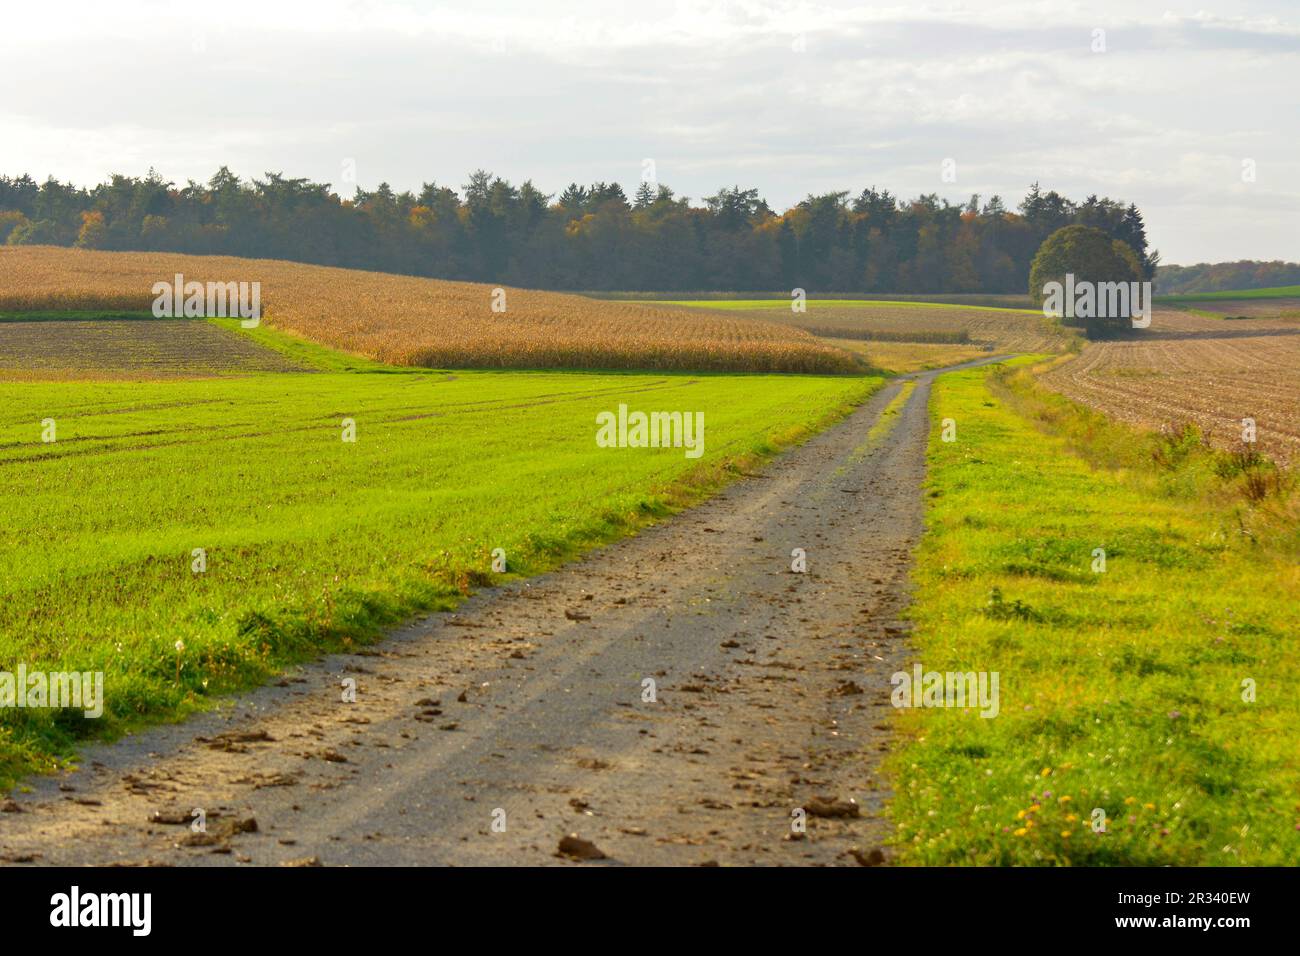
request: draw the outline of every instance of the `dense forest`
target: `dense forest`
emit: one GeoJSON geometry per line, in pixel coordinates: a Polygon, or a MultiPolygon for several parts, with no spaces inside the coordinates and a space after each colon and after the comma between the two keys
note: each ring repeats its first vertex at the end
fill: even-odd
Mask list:
{"type": "Polygon", "coordinates": [[[1281,261],[1243,261],[1183,266],[1170,265],[1158,267],[1156,277],[1156,291],[1162,294],[1178,294],[1267,288],[1300,285],[1300,264],[1281,261]]]}
{"type": "Polygon", "coordinates": [[[642,182],[630,199],[617,183],[572,184],[556,197],[543,193],[529,181],[517,186],[483,171],[475,171],[460,191],[430,183],[417,192],[395,192],[386,184],[344,200],[327,185],[267,172],[265,178],[245,182],[223,167],[205,185],[191,181],[180,189],[151,171],[144,179],[118,175],[88,190],[51,179],[39,185],[31,176],[0,177],[0,242],[271,258],[444,278],[563,290],[771,290],[801,287],[813,292],[966,293],[1025,293],[1032,256],[1049,233],[1069,223],[1094,226],[1131,245],[1152,276],[1159,254],[1148,251],[1143,218],[1136,206],[1090,195],[1080,204],[1034,185],[1014,212],[997,196],[956,206],[932,193],[905,202],[877,188],[812,195],[783,213],[775,212],[755,189],[725,188],[695,204],[664,185],[642,182]]]}

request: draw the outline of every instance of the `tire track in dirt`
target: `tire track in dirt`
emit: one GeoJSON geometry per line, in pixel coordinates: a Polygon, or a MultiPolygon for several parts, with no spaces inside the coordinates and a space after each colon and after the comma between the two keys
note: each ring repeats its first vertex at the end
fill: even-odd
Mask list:
{"type": "Polygon", "coordinates": [[[889,676],[910,661],[903,612],[912,551],[920,536],[931,372],[919,373],[889,432],[867,442],[867,433],[901,386],[897,380],[837,425],[700,506],[549,574],[478,594],[453,614],[429,616],[359,654],[331,657],[179,726],[157,728],[86,752],[82,771],[33,781],[0,812],[0,861],[46,864],[544,864],[573,859],[556,851],[571,832],[621,864],[850,864],[879,862],[888,831],[879,762],[890,746],[889,676]],[[208,831],[195,834],[188,825],[195,807],[205,811],[208,831]],[[807,573],[791,571],[795,548],[806,551],[807,573]],[[807,813],[807,834],[791,831],[796,808],[807,813]],[[343,681],[356,681],[356,703],[342,701],[343,681]]]}

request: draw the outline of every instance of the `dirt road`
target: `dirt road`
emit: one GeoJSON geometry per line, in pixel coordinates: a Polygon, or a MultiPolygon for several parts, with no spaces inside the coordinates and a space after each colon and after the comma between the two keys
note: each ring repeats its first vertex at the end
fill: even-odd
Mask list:
{"type": "Polygon", "coordinates": [[[87,752],[80,772],[36,780],[0,812],[0,861],[45,864],[549,864],[603,852],[604,864],[850,864],[878,862],[889,825],[879,816],[887,793],[877,770],[890,745],[889,676],[909,661],[903,624],[910,555],[923,527],[921,494],[931,373],[923,373],[887,432],[867,434],[903,384],[897,380],[841,423],[691,511],[547,575],[477,595],[452,615],[431,615],[357,655],[330,658],[182,725],[156,729],[87,752]],[[806,552],[806,574],[791,570],[795,548],[806,552]],[[204,811],[206,833],[190,827],[196,808],[204,811]],[[344,702],[343,682],[356,681],[356,701],[344,702]],[[806,834],[791,826],[803,815],[806,834]]]}

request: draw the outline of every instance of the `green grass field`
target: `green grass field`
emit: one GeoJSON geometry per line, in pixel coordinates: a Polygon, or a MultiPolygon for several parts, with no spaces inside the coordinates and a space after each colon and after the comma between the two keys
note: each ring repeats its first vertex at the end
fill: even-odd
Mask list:
{"type": "MultiPolygon", "coordinates": [[[[1010,308],[995,306],[909,300],[810,298],[805,299],[808,310],[855,308],[913,308],[920,311],[937,310],[974,310],[996,312],[1024,313],[1040,317],[1043,310],[1030,308],[1010,308]]],[[[791,298],[781,299],[729,299],[635,300],[650,304],[722,310],[768,310],[791,311],[791,298]]]]}
{"type": "Polygon", "coordinates": [[[739,468],[841,415],[881,385],[879,378],[768,375],[472,372],[391,369],[258,329],[250,334],[319,371],[173,381],[0,383],[0,670],[104,671],[107,704],[99,721],[66,711],[7,709],[0,715],[0,781],[50,765],[86,736],[112,736],[138,723],[181,716],[217,694],[259,683],[291,661],[367,639],[421,609],[449,607],[474,585],[491,580],[491,552],[504,548],[510,573],[534,573],[701,497],[739,468]],[[601,449],[595,443],[596,415],[622,403],[644,411],[704,411],[705,454],[693,462],[679,449],[601,449]],[[356,442],[343,442],[343,419],[355,419],[356,442]],[[54,419],[57,441],[42,442],[44,419],[54,419]],[[206,572],[192,571],[195,548],[206,554],[206,572]]]}
{"type": "Polygon", "coordinates": [[[1300,542],[1286,497],[1253,505],[1240,495],[1230,459],[1186,443],[1136,433],[1038,390],[1023,371],[993,374],[978,370],[940,377],[933,394],[927,532],[918,557],[914,647],[925,670],[999,672],[1001,713],[992,719],[958,708],[898,709],[905,746],[891,758],[897,847],[901,861],[916,864],[1086,864],[1211,865],[1300,863],[1300,755],[1297,751],[1300,611],[1300,542]],[[938,423],[947,417],[956,421],[957,441],[942,443],[938,423]],[[1094,571],[1094,549],[1105,549],[1104,572],[1094,571]],[[1095,811],[1104,811],[1106,833],[1093,832],[1095,811]]]}
{"type": "MultiPolygon", "coordinates": [[[[857,303],[920,304],[944,304],[967,308],[988,308],[1013,310],[1032,309],[1033,304],[1029,296],[1023,293],[965,293],[941,294],[840,292],[833,301],[857,303]]],[[[677,301],[710,301],[721,302],[739,300],[785,303],[790,303],[790,289],[776,291],[768,290],[700,291],[583,291],[578,293],[590,298],[623,301],[638,301],[662,303],[677,301]]],[[[817,301],[832,301],[826,298],[817,301]]]]}
{"type": "Polygon", "coordinates": [[[1172,304],[1219,300],[1293,298],[1300,297],[1300,285],[1241,290],[1225,290],[1213,292],[1175,294],[1167,295],[1155,295],[1155,302],[1172,304]]]}

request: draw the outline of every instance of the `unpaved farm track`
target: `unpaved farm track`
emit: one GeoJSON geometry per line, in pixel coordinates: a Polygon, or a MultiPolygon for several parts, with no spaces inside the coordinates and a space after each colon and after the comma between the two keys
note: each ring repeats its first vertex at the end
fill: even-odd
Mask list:
{"type": "Polygon", "coordinates": [[[182,725],[156,729],[86,752],[82,771],[34,781],[0,813],[0,862],[48,864],[547,864],[572,859],[556,853],[561,839],[572,832],[607,855],[606,864],[852,864],[875,861],[887,835],[879,763],[890,745],[889,676],[909,661],[903,624],[911,552],[920,535],[931,372],[922,374],[890,431],[868,441],[868,431],[901,386],[896,381],[842,422],[697,508],[550,574],[481,593],[450,614],[429,616],[356,655],[332,657],[182,725]],[[207,833],[194,834],[188,824],[194,807],[206,811],[207,833]],[[791,834],[794,809],[807,812],[807,835],[791,834]],[[794,548],[807,551],[807,574],[790,570],[794,548]],[[342,683],[356,680],[357,702],[343,703],[342,683]],[[646,677],[654,680],[657,701],[644,701],[646,677]]]}

